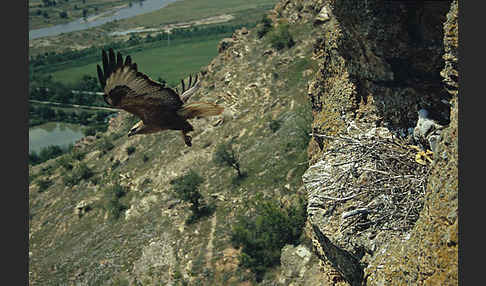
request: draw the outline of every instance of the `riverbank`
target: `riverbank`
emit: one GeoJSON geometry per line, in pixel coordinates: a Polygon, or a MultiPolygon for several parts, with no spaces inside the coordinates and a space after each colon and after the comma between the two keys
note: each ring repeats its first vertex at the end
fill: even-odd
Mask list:
{"type": "Polygon", "coordinates": [[[192,21],[185,22],[181,22],[172,24],[165,25],[159,28],[146,28],[142,26],[131,29],[120,31],[116,31],[109,34],[111,36],[123,36],[136,33],[169,32],[169,33],[174,29],[178,29],[187,28],[195,26],[214,24],[227,22],[236,18],[232,15],[226,14],[222,14],[224,15],[220,15],[192,21]]]}
{"type": "MultiPolygon", "coordinates": [[[[88,18],[87,16],[87,12],[83,12],[83,17],[70,17],[68,13],[64,11],[60,12],[61,17],[64,20],[71,19],[71,21],[60,24],[37,29],[30,29],[29,34],[29,39],[32,39],[58,35],[58,34],[84,30],[105,24],[111,22],[129,18],[139,15],[146,14],[164,7],[170,3],[178,0],[145,0],[138,3],[138,5],[128,4],[124,4],[113,7],[101,13],[97,13],[88,18]]],[[[87,11],[87,9],[83,7],[83,11],[87,11]]]]}
{"type": "Polygon", "coordinates": [[[112,0],[108,1],[98,0],[91,0],[88,2],[84,0],[58,1],[52,1],[28,0],[29,24],[29,30],[46,28],[58,25],[66,24],[76,19],[81,20],[84,18],[88,19],[93,18],[97,19],[99,15],[103,15],[129,5],[132,0],[112,0]],[[60,15],[63,11],[67,13],[64,15],[60,15]]]}

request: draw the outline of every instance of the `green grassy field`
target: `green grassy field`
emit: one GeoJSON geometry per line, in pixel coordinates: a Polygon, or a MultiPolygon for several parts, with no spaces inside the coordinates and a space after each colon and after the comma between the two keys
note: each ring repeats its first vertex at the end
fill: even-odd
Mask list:
{"type": "MultiPolygon", "coordinates": [[[[169,85],[174,85],[190,73],[194,73],[199,71],[201,67],[206,66],[217,53],[217,47],[220,37],[215,37],[204,41],[187,41],[175,45],[152,48],[130,53],[132,60],[137,63],[140,71],[146,73],[152,78],[156,80],[160,77],[167,81],[169,85]]],[[[70,67],[53,73],[54,80],[66,83],[72,83],[81,79],[83,75],[87,74],[96,77],[96,64],[101,63],[101,57],[98,61],[80,66],[70,67]]]]}

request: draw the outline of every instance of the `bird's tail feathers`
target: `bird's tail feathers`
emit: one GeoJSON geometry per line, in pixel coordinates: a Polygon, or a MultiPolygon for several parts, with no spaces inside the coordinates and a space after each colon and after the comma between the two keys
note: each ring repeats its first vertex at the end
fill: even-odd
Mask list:
{"type": "Polygon", "coordinates": [[[197,117],[202,117],[213,116],[221,114],[225,110],[222,106],[215,104],[203,102],[192,102],[182,106],[182,107],[178,112],[178,114],[186,119],[189,119],[197,117]]]}

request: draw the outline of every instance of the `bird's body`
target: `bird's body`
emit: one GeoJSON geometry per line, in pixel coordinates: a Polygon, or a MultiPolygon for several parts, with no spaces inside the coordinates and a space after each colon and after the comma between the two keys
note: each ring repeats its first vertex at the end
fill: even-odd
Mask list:
{"type": "Polygon", "coordinates": [[[183,79],[181,95],[175,90],[152,80],[146,75],[137,70],[137,65],[131,62],[131,57],[127,56],[124,63],[122,55],[118,52],[116,58],[114,52],[111,48],[107,54],[103,49],[102,56],[103,69],[98,65],[97,70],[100,83],[104,90],[104,99],[106,103],[116,108],[122,109],[139,117],[141,121],[134,125],[128,135],[155,133],[166,130],[181,130],[186,145],[191,146],[191,137],[186,134],[194,129],[187,120],[196,117],[203,117],[217,115],[223,112],[223,107],[210,103],[201,102],[185,103],[200,85],[196,77],[193,83],[190,76],[189,85],[186,90],[183,79]]]}

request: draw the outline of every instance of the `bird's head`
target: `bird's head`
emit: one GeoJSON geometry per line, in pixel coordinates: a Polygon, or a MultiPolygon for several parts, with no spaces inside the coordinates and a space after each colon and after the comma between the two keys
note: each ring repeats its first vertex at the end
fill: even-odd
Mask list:
{"type": "Polygon", "coordinates": [[[144,129],[144,126],[143,121],[139,121],[131,128],[128,134],[128,137],[132,136],[139,133],[144,129]]]}

